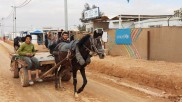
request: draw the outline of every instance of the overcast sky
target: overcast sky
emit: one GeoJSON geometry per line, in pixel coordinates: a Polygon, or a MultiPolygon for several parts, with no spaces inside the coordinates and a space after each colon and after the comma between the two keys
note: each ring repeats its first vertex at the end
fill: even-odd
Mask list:
{"type": "MultiPolygon", "coordinates": [[[[80,24],[79,18],[81,17],[81,13],[84,8],[84,3],[88,3],[91,5],[95,4],[96,6],[100,7],[100,9],[106,16],[111,17],[118,16],[116,15],[123,14],[147,14],[158,15],[173,14],[173,11],[178,9],[182,7],[182,0],[131,0],[128,4],[127,0],[67,0],[68,2],[68,13],[69,27],[80,24]]],[[[64,0],[32,0],[29,4],[24,7],[20,8],[17,8],[17,30],[19,31],[24,30],[28,30],[32,28],[52,27],[55,28],[63,28],[64,30],[64,0]]],[[[26,0],[0,0],[0,18],[7,17],[10,13],[14,4],[17,6],[26,0]]],[[[12,16],[10,19],[4,20],[4,24],[5,26],[4,31],[7,32],[12,32],[12,16]]],[[[0,22],[2,22],[1,19],[0,22]]]]}

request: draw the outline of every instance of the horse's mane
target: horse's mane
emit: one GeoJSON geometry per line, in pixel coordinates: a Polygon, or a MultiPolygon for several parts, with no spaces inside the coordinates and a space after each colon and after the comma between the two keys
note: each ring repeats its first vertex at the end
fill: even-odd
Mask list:
{"type": "Polygon", "coordinates": [[[91,36],[91,35],[88,34],[83,37],[81,39],[78,43],[78,45],[77,43],[78,47],[80,47],[87,41],[88,41],[91,36]]]}
{"type": "Polygon", "coordinates": [[[50,52],[52,55],[53,53],[53,51],[58,49],[55,49],[57,45],[55,42],[54,44],[53,44],[49,46],[50,52]]]}

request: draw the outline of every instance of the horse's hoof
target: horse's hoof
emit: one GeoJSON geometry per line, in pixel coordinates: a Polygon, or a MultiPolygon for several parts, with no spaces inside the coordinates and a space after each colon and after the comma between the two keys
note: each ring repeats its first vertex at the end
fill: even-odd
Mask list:
{"type": "Polygon", "coordinates": [[[55,89],[58,90],[59,89],[57,84],[56,86],[55,84],[55,89]]]}
{"type": "Polygon", "coordinates": [[[74,97],[75,95],[75,98],[78,98],[79,97],[77,93],[75,93],[74,97]]]}
{"type": "Polygon", "coordinates": [[[84,89],[79,89],[77,92],[78,94],[82,92],[83,90],[84,89]]]}
{"type": "Polygon", "coordinates": [[[66,88],[65,87],[61,87],[61,91],[66,91],[66,88]]]}
{"type": "Polygon", "coordinates": [[[56,88],[55,86],[55,90],[58,90],[60,88],[56,88]]]}

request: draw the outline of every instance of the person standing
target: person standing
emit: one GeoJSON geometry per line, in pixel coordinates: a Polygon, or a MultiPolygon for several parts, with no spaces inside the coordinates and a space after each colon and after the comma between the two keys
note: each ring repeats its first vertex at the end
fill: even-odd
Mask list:
{"type": "Polygon", "coordinates": [[[48,31],[47,33],[48,45],[48,49],[51,44],[52,35],[50,31],[48,31]]]}
{"type": "Polygon", "coordinates": [[[45,45],[47,49],[48,47],[48,36],[46,32],[45,37],[45,45]]]}
{"type": "Polygon", "coordinates": [[[32,81],[31,72],[33,69],[33,64],[36,70],[36,79],[34,79],[38,82],[42,82],[43,81],[40,77],[39,79],[39,62],[37,58],[33,56],[35,56],[35,51],[34,46],[31,42],[32,38],[31,35],[26,35],[25,40],[24,44],[23,42],[22,44],[18,50],[19,51],[17,51],[20,56],[22,56],[22,59],[28,64],[27,68],[28,70],[28,74],[29,84],[32,85],[35,83],[32,81]]]}
{"type": "Polygon", "coordinates": [[[69,32],[70,38],[69,37],[70,41],[76,40],[74,38],[75,35],[73,31],[71,31],[69,32]]]}
{"type": "Polygon", "coordinates": [[[59,40],[62,36],[62,34],[64,30],[62,28],[60,33],[59,31],[58,34],[58,38],[59,40]]]}
{"type": "Polygon", "coordinates": [[[5,38],[6,40],[5,36],[3,36],[3,40],[5,43],[5,38]]]}

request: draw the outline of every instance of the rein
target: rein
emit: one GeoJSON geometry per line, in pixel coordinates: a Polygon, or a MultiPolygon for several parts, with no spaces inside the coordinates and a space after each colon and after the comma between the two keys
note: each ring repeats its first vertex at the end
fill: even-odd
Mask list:
{"type": "Polygon", "coordinates": [[[91,36],[89,40],[90,40],[91,45],[90,50],[87,46],[83,45],[86,49],[87,50],[91,52],[91,53],[95,53],[98,54],[103,52],[99,52],[95,45],[95,42],[93,38],[91,36]]]}

